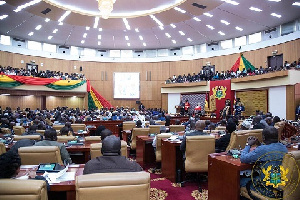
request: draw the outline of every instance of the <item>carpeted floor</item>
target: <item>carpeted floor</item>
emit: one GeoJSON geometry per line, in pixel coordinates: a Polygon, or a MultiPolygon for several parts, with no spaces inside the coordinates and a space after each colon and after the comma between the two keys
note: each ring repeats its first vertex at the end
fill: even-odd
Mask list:
{"type": "Polygon", "coordinates": [[[149,168],[147,171],[148,172],[152,174],[150,175],[151,179],[150,200],[207,200],[208,198],[207,182],[201,184],[201,188],[203,188],[201,192],[198,191],[198,184],[195,182],[185,183],[183,188],[180,184],[173,183],[167,179],[163,177],[159,169],[155,171],[157,172],[153,173],[152,172],[152,168],[149,168]]]}

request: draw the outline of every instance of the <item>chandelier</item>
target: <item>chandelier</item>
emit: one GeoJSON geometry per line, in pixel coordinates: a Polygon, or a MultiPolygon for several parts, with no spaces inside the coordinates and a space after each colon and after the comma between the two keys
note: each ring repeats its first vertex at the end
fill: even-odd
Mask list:
{"type": "Polygon", "coordinates": [[[115,0],[98,0],[98,9],[100,10],[102,18],[107,19],[108,19],[113,9],[113,4],[117,1],[115,0]]]}

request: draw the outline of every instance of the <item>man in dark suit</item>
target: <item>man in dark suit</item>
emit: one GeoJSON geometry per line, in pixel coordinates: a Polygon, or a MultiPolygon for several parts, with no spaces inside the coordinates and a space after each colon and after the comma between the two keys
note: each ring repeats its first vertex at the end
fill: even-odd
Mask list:
{"type": "Polygon", "coordinates": [[[113,135],[109,136],[107,136],[102,142],[102,146],[101,151],[103,156],[100,156],[95,158],[91,160],[86,163],[84,169],[83,174],[100,173],[126,172],[134,172],[141,171],[143,170],[141,166],[137,163],[133,161],[129,161],[125,156],[121,156],[121,143],[120,139],[113,135]]]}
{"type": "Polygon", "coordinates": [[[195,125],[195,131],[193,132],[191,132],[185,135],[182,142],[180,146],[180,149],[183,153],[185,156],[186,144],[186,136],[191,136],[202,135],[206,135],[208,134],[203,132],[203,131],[205,127],[205,121],[203,120],[198,120],[195,125]]]}

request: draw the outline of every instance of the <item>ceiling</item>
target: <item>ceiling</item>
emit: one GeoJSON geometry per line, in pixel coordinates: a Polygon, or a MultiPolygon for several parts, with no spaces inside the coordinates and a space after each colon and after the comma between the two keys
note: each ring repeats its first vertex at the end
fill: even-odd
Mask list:
{"type": "Polygon", "coordinates": [[[100,18],[94,29],[95,18],[100,16],[96,0],[17,0],[0,1],[5,4],[0,6],[0,18],[4,15],[9,15],[0,21],[0,34],[12,36],[17,38],[67,46],[74,46],[98,49],[130,49],[137,50],[150,49],[173,48],[220,41],[245,35],[272,28],[287,22],[300,18],[300,6],[291,5],[299,0],[198,0],[116,0],[113,11],[109,19],[104,19],[100,18]],[[27,7],[18,12],[13,11],[20,6],[29,2],[35,2],[35,4],[27,7]],[[68,10],[72,11],[63,21],[63,25],[59,25],[59,20],[63,14],[68,10]],[[163,30],[160,29],[159,24],[152,19],[150,15],[155,16],[163,25],[163,30]],[[259,12],[248,9],[252,7],[258,8],[263,10],[259,12]],[[123,18],[127,19],[130,30],[126,28],[123,18]],[[52,10],[46,14],[40,13],[48,8],[52,10]],[[275,13],[282,16],[279,18],[270,14],[275,13]],[[205,15],[206,12],[214,16],[211,17],[205,15]],[[229,24],[222,23],[221,20],[226,20],[229,24]],[[39,25],[42,25],[39,30],[34,29],[39,25]],[[214,27],[212,31],[207,25],[214,27]],[[200,7],[193,6],[196,2],[200,7]],[[243,28],[237,31],[236,27],[243,28]],[[230,4],[235,1],[237,5],[230,4]],[[27,35],[33,31],[33,35],[27,35]],[[176,8],[181,8],[181,12],[176,8]],[[51,20],[46,22],[46,18],[51,20]],[[86,27],[91,27],[88,31],[86,27]],[[172,37],[167,37],[167,33],[172,37]],[[128,40],[124,37],[128,35],[128,40]],[[57,29],[56,33],[52,32],[57,29]]]}

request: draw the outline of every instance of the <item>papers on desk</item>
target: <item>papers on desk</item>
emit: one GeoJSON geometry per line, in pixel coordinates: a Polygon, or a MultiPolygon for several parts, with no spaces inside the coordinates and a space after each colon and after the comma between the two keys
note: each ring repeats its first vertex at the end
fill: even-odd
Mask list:
{"type": "Polygon", "coordinates": [[[67,172],[68,168],[68,166],[66,166],[65,169],[62,170],[57,173],[51,173],[45,172],[43,176],[44,176],[49,183],[59,183],[65,181],[70,181],[75,180],[75,172],[67,172]]]}

